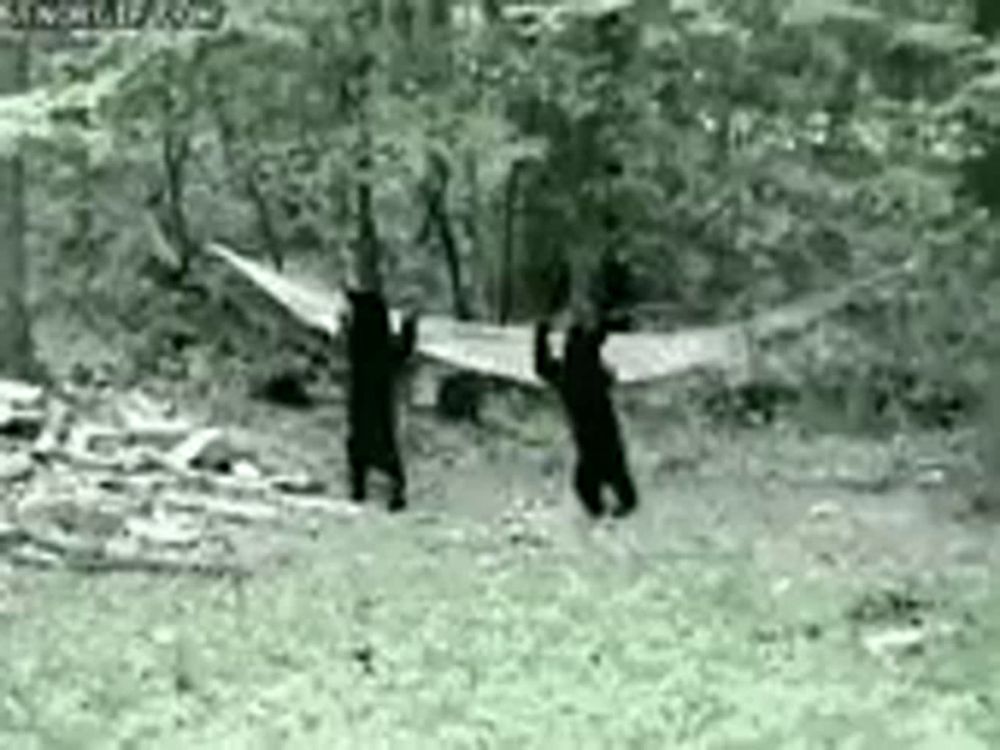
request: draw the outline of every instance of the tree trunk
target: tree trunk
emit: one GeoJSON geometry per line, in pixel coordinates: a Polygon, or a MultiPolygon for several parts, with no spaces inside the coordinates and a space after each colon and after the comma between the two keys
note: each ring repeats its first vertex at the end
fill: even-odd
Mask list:
{"type": "Polygon", "coordinates": [[[426,0],[429,25],[434,29],[446,30],[450,27],[451,15],[451,0],[426,0]]]}
{"type": "Polygon", "coordinates": [[[355,205],[356,232],[351,260],[353,266],[348,274],[350,286],[359,289],[381,292],[383,288],[382,269],[382,251],[374,205],[374,176],[375,158],[370,109],[372,96],[372,77],[380,60],[373,48],[377,41],[372,38],[378,27],[373,17],[374,9],[370,4],[366,14],[355,15],[351,20],[352,41],[357,50],[350,74],[341,85],[341,94],[344,108],[357,129],[354,157],[356,171],[353,188],[355,205]]]}
{"type": "Polygon", "coordinates": [[[382,265],[382,248],[374,208],[373,169],[374,165],[373,142],[368,110],[370,93],[368,77],[371,64],[369,60],[359,72],[359,94],[356,113],[358,134],[356,201],[357,236],[354,251],[354,264],[353,283],[357,288],[383,292],[382,265]]]}
{"type": "Polygon", "coordinates": [[[177,134],[169,132],[164,134],[162,146],[164,166],[166,177],[166,213],[173,238],[176,242],[181,261],[181,278],[185,277],[190,269],[192,262],[197,251],[197,246],[192,237],[184,205],[186,182],[186,167],[190,151],[190,139],[184,134],[177,134]]]}
{"type": "Polygon", "coordinates": [[[504,225],[500,267],[498,274],[499,287],[497,317],[499,324],[504,325],[509,321],[513,306],[513,280],[514,254],[521,193],[520,178],[523,164],[516,161],[511,167],[506,180],[504,204],[504,225]]]}
{"type": "Polygon", "coordinates": [[[465,182],[469,186],[460,219],[469,248],[469,265],[474,269],[471,274],[474,280],[469,289],[471,308],[481,310],[485,309],[482,281],[483,251],[480,224],[482,213],[482,203],[478,161],[475,152],[470,149],[465,152],[463,160],[465,182]]]}
{"type": "Polygon", "coordinates": [[[1000,29],[1000,5],[994,0],[975,0],[974,7],[973,30],[977,33],[989,37],[995,36],[1000,29]]]}
{"type": "Polygon", "coordinates": [[[381,269],[381,248],[373,206],[373,186],[368,172],[371,159],[367,156],[358,161],[360,169],[365,175],[360,178],[356,188],[357,210],[357,235],[354,258],[355,262],[354,282],[357,288],[381,292],[383,288],[381,269]]]}
{"type": "Polygon", "coordinates": [[[484,15],[484,16],[489,23],[495,23],[502,19],[502,4],[501,0],[482,0],[481,5],[484,15]]]}
{"type": "MultiPolygon", "coordinates": [[[[25,182],[23,157],[17,152],[0,157],[0,287],[0,377],[31,378],[39,374],[33,348],[29,316],[26,303],[27,279],[25,244],[25,182]]],[[[26,37],[22,35],[0,34],[0,96],[25,91],[28,85],[28,46],[26,37]]]]}
{"type": "Polygon", "coordinates": [[[452,293],[453,313],[458,320],[468,320],[472,318],[472,311],[466,293],[462,271],[462,261],[448,206],[448,195],[451,173],[450,167],[445,157],[435,152],[428,155],[428,174],[425,194],[428,228],[433,227],[443,252],[452,293]]]}
{"type": "Polygon", "coordinates": [[[416,21],[416,14],[414,6],[415,0],[393,0],[390,6],[390,11],[389,16],[393,30],[408,42],[412,42],[414,37],[414,29],[416,21]]]}

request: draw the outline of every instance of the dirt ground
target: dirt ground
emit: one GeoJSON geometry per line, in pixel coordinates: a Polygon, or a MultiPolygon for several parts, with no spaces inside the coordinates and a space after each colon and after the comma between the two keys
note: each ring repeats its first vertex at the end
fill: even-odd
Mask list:
{"type": "MultiPolygon", "coordinates": [[[[583,518],[568,487],[571,457],[557,411],[537,406],[507,413],[506,429],[445,425],[425,413],[410,414],[403,432],[412,488],[410,512],[390,517],[375,496],[361,513],[293,527],[241,529],[240,544],[269,552],[251,580],[235,581],[144,575],[89,576],[0,568],[0,748],[462,748],[466,747],[805,748],[1000,748],[1000,526],[963,516],[961,491],[937,468],[943,437],[926,436],[897,443],[803,434],[791,429],[728,431],[637,411],[627,416],[630,455],[643,503],[637,514],[622,523],[595,525],[583,518]]],[[[270,470],[305,470],[327,482],[330,503],[343,503],[342,409],[334,402],[310,411],[288,411],[233,396],[197,401],[201,419],[232,428],[270,470]]]]}

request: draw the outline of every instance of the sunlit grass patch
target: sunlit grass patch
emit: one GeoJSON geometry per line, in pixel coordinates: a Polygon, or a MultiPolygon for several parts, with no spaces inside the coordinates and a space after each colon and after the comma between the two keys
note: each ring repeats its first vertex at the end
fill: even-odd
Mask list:
{"type": "Polygon", "coordinates": [[[528,746],[811,747],[826,741],[838,747],[913,747],[936,738],[970,742],[996,731],[995,718],[977,696],[990,676],[973,665],[996,658],[986,634],[925,658],[940,665],[938,679],[912,662],[890,668],[865,654],[842,617],[854,594],[848,584],[802,584],[777,595],[763,571],[734,558],[645,558],[637,564],[553,548],[524,552],[473,524],[422,524],[372,514],[351,527],[330,527],[286,568],[269,571],[244,585],[183,579],[38,577],[31,611],[2,625],[5,668],[0,677],[0,744],[6,747],[409,747],[528,746]],[[951,658],[964,660],[965,668],[944,668],[951,658]]]}

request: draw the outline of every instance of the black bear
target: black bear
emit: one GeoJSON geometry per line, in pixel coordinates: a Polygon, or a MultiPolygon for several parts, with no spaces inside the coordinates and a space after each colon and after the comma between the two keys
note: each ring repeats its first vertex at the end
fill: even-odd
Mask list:
{"type": "Polygon", "coordinates": [[[637,508],[638,498],[628,467],[620,429],[609,392],[614,378],[602,361],[600,351],[608,332],[604,323],[589,326],[576,321],[568,330],[562,359],[553,358],[549,346],[549,324],[543,320],[537,324],[535,333],[534,362],[536,372],[541,379],[556,389],[560,396],[568,416],[577,452],[574,482],[576,492],[585,509],[594,517],[603,516],[606,510],[601,495],[604,484],[611,484],[619,502],[612,512],[616,516],[625,516],[637,508]]]}
{"type": "Polygon", "coordinates": [[[347,345],[349,366],[347,451],[352,498],[357,501],[365,500],[368,468],[376,468],[386,473],[393,483],[389,507],[393,512],[406,508],[405,472],[398,448],[395,429],[396,383],[398,374],[415,349],[418,322],[415,316],[405,318],[399,335],[393,335],[390,330],[388,311],[384,299],[378,292],[349,290],[347,294],[350,306],[347,322],[347,345]]]}

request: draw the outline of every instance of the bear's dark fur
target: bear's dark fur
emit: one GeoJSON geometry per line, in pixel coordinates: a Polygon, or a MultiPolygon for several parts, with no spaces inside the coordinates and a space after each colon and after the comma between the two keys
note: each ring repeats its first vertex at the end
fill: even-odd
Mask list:
{"type": "Polygon", "coordinates": [[[352,498],[359,502],[365,498],[367,473],[370,468],[379,469],[389,476],[393,484],[389,510],[400,510],[406,506],[405,490],[406,486],[405,471],[396,440],[396,383],[398,374],[415,349],[418,320],[412,316],[406,318],[398,335],[393,335],[390,330],[388,311],[384,300],[378,292],[350,290],[347,294],[350,306],[347,322],[347,345],[349,365],[348,394],[348,433],[346,445],[349,466],[352,498]]]}
{"type": "Polygon", "coordinates": [[[553,358],[548,344],[549,326],[544,320],[535,327],[534,361],[536,374],[559,393],[568,416],[578,456],[574,481],[576,492],[585,509],[594,517],[604,515],[606,511],[601,495],[604,484],[610,484],[617,495],[618,504],[612,512],[617,516],[627,515],[637,507],[638,498],[628,466],[620,429],[609,392],[614,378],[601,359],[600,350],[606,337],[606,327],[601,324],[590,326],[575,322],[568,331],[562,359],[553,358]]]}

